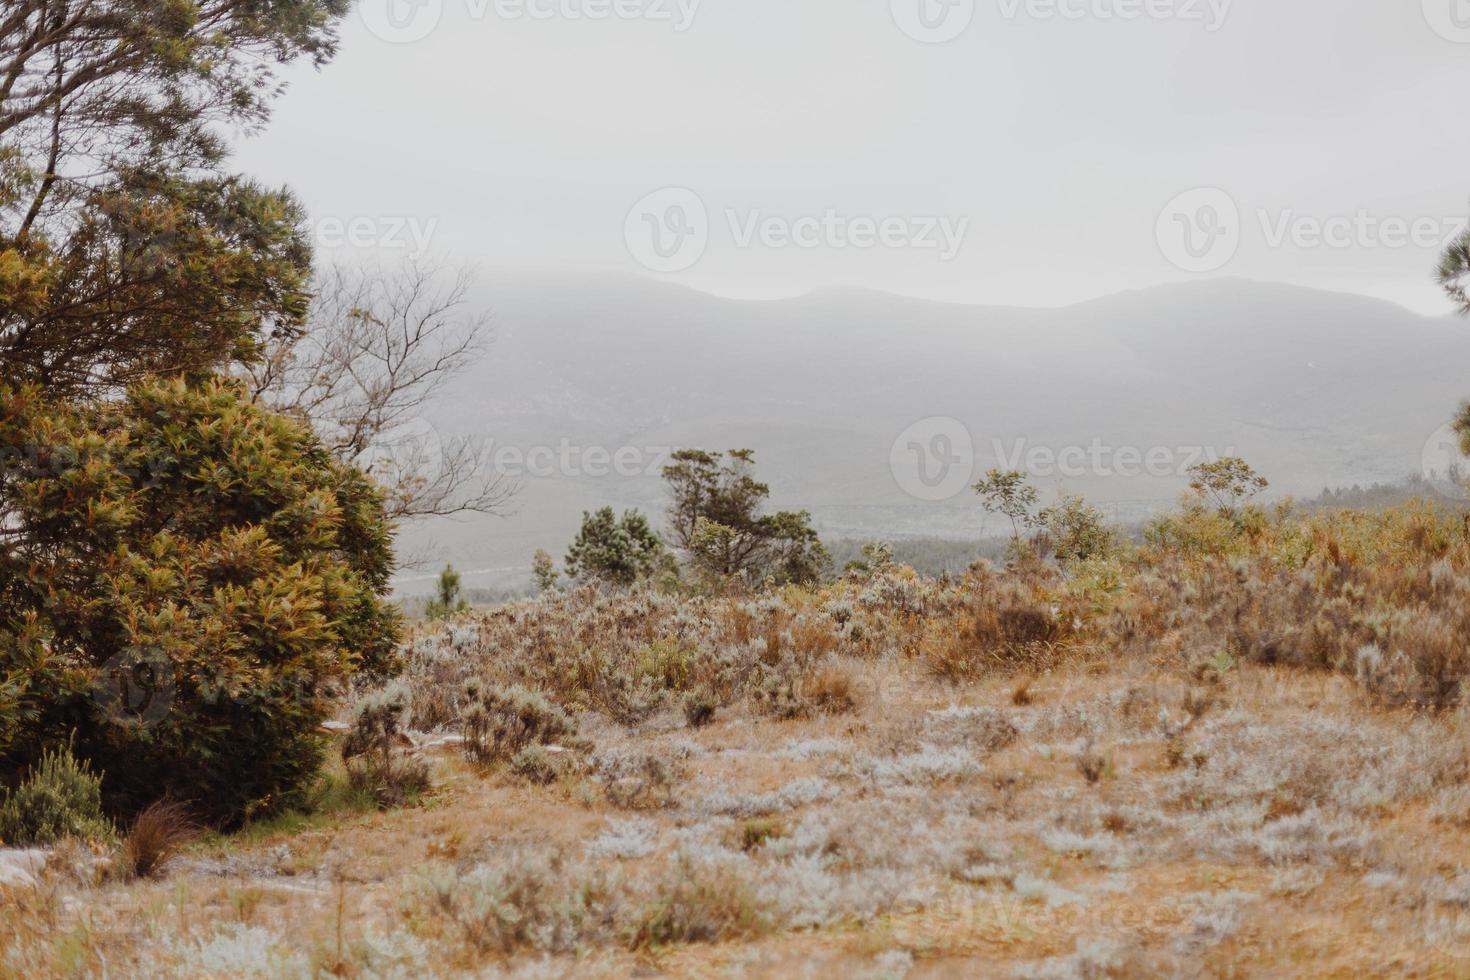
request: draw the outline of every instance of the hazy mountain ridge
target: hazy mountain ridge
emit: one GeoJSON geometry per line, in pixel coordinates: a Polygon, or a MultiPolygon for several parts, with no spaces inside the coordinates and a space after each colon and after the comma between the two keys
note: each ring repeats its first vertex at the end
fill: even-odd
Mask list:
{"type": "MultiPolygon", "coordinates": [[[[808,507],[823,528],[849,535],[980,534],[984,524],[968,493],[941,504],[916,500],[899,488],[888,466],[894,439],[914,422],[933,417],[958,418],[973,436],[976,472],[1021,448],[1101,445],[1239,451],[1286,493],[1313,493],[1325,486],[1394,478],[1418,469],[1423,444],[1470,390],[1470,327],[1451,317],[1424,317],[1382,300],[1271,283],[1213,280],[1133,291],[1056,309],[968,306],[839,287],[785,300],[733,300],[650,279],[491,277],[483,281],[477,301],[495,313],[495,344],[485,361],[442,393],[432,418],[443,432],[494,440],[496,447],[639,447],[639,477],[593,477],[577,471],[526,480],[509,519],[479,519],[410,532],[415,547],[432,537],[456,563],[468,569],[526,567],[536,546],[560,553],[583,509],[605,503],[662,511],[656,457],[659,448],[751,446],[779,505],[808,507]]],[[[1170,502],[1184,486],[1183,478],[1089,476],[1037,478],[1047,495],[1064,485],[1128,515],[1170,502]]]]}

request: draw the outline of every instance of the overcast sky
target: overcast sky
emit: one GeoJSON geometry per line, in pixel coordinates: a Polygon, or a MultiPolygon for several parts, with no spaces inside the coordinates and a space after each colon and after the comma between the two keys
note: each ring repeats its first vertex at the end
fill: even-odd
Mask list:
{"type": "Polygon", "coordinates": [[[488,268],[653,275],[722,294],[771,297],[842,283],[965,302],[1054,306],[1120,290],[1214,275],[1246,276],[1377,295],[1429,313],[1449,310],[1429,279],[1439,244],[1470,209],[1470,136],[1461,107],[1470,85],[1470,3],[1465,0],[547,0],[366,0],[345,24],[339,57],[320,74],[297,70],[268,130],[238,145],[243,170],[295,189],[310,209],[325,252],[356,242],[389,257],[424,250],[488,268]]]}

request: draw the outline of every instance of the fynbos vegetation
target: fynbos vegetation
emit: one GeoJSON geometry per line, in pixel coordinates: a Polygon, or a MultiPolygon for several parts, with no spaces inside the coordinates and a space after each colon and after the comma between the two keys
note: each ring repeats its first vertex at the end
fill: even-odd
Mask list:
{"type": "MultiPolygon", "coordinates": [[[[1001,524],[1004,540],[939,543],[841,516],[886,508],[836,480],[823,500],[787,480],[828,454],[870,455],[858,416],[898,372],[918,392],[953,358],[963,379],[980,353],[1004,364],[1000,390],[973,385],[987,411],[1021,416],[1010,395],[1033,386],[1047,399],[1036,431],[1082,428],[1088,394],[1170,374],[1134,356],[1169,346],[1141,329],[1098,344],[1058,331],[1088,361],[1085,374],[952,327],[937,352],[903,338],[898,308],[864,295],[850,336],[820,338],[796,365],[763,340],[721,393],[722,427],[703,427],[663,390],[688,372],[643,371],[651,350],[630,342],[596,372],[620,376],[616,400],[573,386],[559,354],[502,373],[531,375],[546,397],[492,391],[471,407],[562,443],[560,482],[530,488],[582,521],[552,541],[511,534],[536,587],[508,600],[475,585],[490,569],[460,552],[406,616],[392,597],[402,524],[498,513],[521,483],[488,460],[544,454],[437,430],[441,395],[487,348],[489,315],[475,306],[471,275],[416,258],[390,265],[332,265],[318,257],[299,201],[231,170],[228,137],[262,127],[291,67],[330,61],[347,0],[9,0],[0,11],[0,977],[820,976],[1467,976],[1470,968],[1470,513],[1458,492],[1455,444],[1470,455],[1470,406],[1421,447],[1423,480],[1327,495],[1304,507],[1274,495],[1280,453],[1251,451],[1275,486],[1231,449],[1163,467],[1174,483],[1122,527],[1089,483],[1044,484],[1023,441],[977,481],[973,433],[947,415],[905,424],[887,459],[896,489],[956,522],[1001,524]],[[635,484],[607,485],[608,447],[570,445],[579,432],[758,438],[803,410],[804,454],[762,449],[774,486],[757,477],[755,450],[658,449],[635,484]],[[831,395],[808,372],[815,358],[833,370],[831,395]]],[[[945,234],[954,260],[970,220],[839,215],[728,215],[739,247],[890,249],[945,234]]],[[[705,252],[715,212],[691,189],[668,186],[626,212],[626,251],[652,271],[674,275],[705,252]]],[[[1158,244],[1191,273],[1222,243],[1234,256],[1243,208],[1215,187],[1176,198],[1214,203],[1157,218],[1158,244]]],[[[399,12],[363,4],[361,28],[401,53],[448,12],[418,2],[399,12]]],[[[1270,408],[1284,394],[1248,378],[1246,401],[1208,408],[1244,431],[1288,428],[1270,408]]],[[[893,25],[912,42],[958,41],[948,4],[918,15],[893,2],[893,25]]],[[[1470,232],[1458,231],[1437,272],[1451,299],[1470,313],[1470,232]]],[[[791,120],[827,120],[820,96],[850,81],[835,74],[811,97],[762,116],[798,152],[791,120]]],[[[609,139],[619,83],[662,77],[642,66],[602,80],[593,115],[609,139]]],[[[747,141],[735,110],[761,93],[761,78],[720,104],[725,152],[747,141]]],[[[608,312],[582,302],[556,311],[571,337],[592,335],[608,312]]],[[[834,143],[815,141],[842,159],[899,154],[870,137],[834,143]]],[[[674,300],[653,320],[663,342],[698,317],[674,300]]],[[[1202,392],[1229,372],[1201,362],[1183,373],[1202,392]]],[[[568,121],[516,105],[550,139],[568,121]]],[[[603,20],[575,4],[533,19],[603,20]]],[[[1343,453],[1343,430],[1298,426],[1343,453]]],[[[663,117],[635,132],[689,134],[663,117]]],[[[415,141],[386,125],[373,146],[415,141]]],[[[1443,38],[1464,31],[1423,6],[1443,38]]]]}

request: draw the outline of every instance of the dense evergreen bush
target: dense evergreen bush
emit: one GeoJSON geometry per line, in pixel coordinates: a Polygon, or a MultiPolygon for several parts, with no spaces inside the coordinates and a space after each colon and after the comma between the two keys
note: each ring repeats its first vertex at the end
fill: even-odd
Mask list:
{"type": "Polygon", "coordinates": [[[653,576],[665,556],[664,547],[645,516],[636,510],[627,510],[619,519],[611,507],[604,507],[595,512],[584,512],[581,526],[565,557],[565,567],[569,577],[583,581],[597,581],[628,587],[653,576]]]}
{"type": "Polygon", "coordinates": [[[150,382],[108,401],[58,404],[37,387],[0,387],[0,640],[0,777],[9,783],[75,731],[75,753],[104,772],[103,789],[109,810],[128,814],[166,795],[189,804],[203,818],[225,824],[286,804],[316,771],[323,751],[316,729],[327,713],[332,685],[358,672],[381,674],[392,669],[399,629],[396,613],[383,599],[392,566],[390,531],[378,489],[362,474],[337,462],[305,425],[259,409],[234,382],[207,380],[150,382]]]}

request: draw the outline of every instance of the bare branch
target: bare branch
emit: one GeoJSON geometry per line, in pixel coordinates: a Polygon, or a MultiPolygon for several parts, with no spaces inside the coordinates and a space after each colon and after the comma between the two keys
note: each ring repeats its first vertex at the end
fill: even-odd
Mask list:
{"type": "Polygon", "coordinates": [[[441,441],[420,416],[444,383],[482,357],[489,343],[489,315],[468,309],[467,296],[473,278],[466,269],[448,273],[433,264],[407,262],[393,269],[334,266],[320,273],[315,301],[304,332],[284,332],[269,341],[261,361],[244,368],[257,399],[310,421],[334,455],[371,473],[386,489],[390,516],[399,520],[499,512],[518,487],[486,469],[470,440],[441,441]]]}

